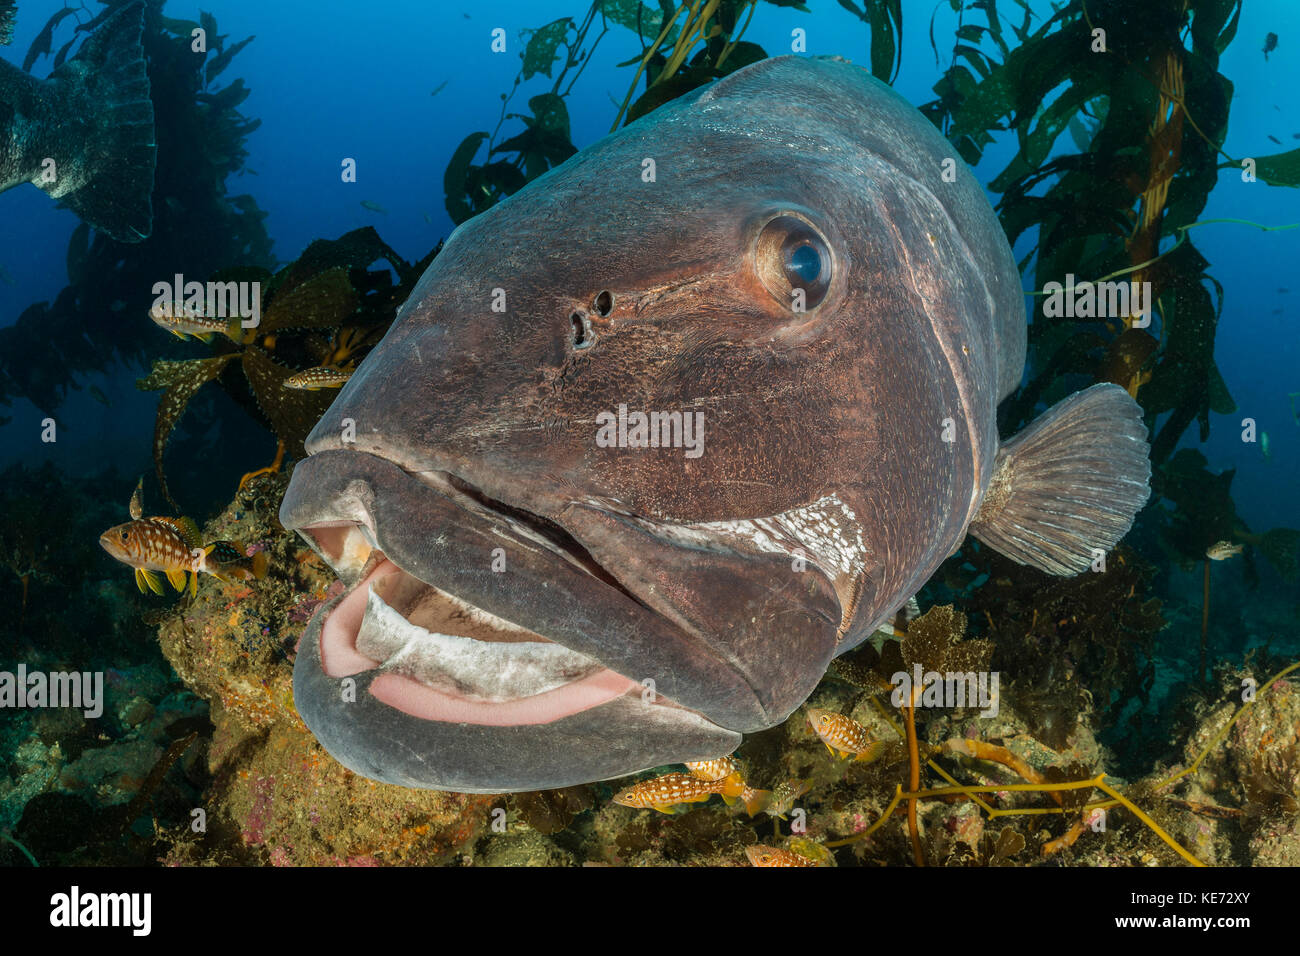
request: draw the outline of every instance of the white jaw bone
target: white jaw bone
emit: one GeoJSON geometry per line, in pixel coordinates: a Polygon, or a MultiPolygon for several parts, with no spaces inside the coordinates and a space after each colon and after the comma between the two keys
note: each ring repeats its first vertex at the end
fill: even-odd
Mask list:
{"type": "Polygon", "coordinates": [[[356,642],[358,652],[382,663],[382,669],[409,677],[431,688],[475,701],[500,702],[534,696],[563,686],[603,668],[589,657],[552,642],[520,640],[522,629],[501,621],[509,630],[502,632],[503,640],[486,640],[434,632],[412,622],[383,600],[371,584],[367,598],[367,606],[356,642]]]}

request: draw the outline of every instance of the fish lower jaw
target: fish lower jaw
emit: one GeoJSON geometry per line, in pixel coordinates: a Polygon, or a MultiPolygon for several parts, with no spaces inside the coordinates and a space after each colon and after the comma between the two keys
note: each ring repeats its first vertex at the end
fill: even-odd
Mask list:
{"type": "Polygon", "coordinates": [[[640,689],[640,685],[580,653],[473,606],[410,575],[376,550],[367,558],[365,574],[327,615],[321,630],[321,664],[326,676],[336,679],[377,672],[370,681],[369,693],[385,704],[421,719],[491,726],[511,726],[550,723],[640,689]]]}

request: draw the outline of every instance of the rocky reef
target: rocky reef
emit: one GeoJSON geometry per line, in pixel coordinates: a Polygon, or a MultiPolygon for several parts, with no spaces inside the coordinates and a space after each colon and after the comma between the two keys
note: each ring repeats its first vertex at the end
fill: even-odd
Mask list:
{"type": "Polygon", "coordinates": [[[292,655],[302,631],[313,610],[331,594],[333,576],[299,539],[280,528],[274,518],[287,476],[267,475],[254,479],[228,510],[205,528],[209,539],[239,540],[248,547],[266,549],[274,572],[264,580],[239,586],[208,579],[194,601],[181,605],[159,625],[162,651],[186,684],[208,704],[213,729],[204,754],[211,782],[204,799],[208,832],[181,831],[164,860],[176,863],[209,862],[224,855],[279,865],[426,865],[451,862],[491,822],[489,798],[405,789],[373,782],[345,770],[318,745],[297,716],[292,699],[292,655]]]}

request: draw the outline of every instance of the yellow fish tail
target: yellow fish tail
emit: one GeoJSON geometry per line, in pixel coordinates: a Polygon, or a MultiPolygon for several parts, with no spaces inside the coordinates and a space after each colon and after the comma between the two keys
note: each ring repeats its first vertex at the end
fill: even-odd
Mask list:
{"type": "Polygon", "coordinates": [[[768,790],[751,789],[745,795],[743,801],[747,816],[752,817],[767,809],[771,802],[772,792],[768,790]]]}
{"type": "Polygon", "coordinates": [[[726,800],[732,800],[743,795],[746,789],[747,789],[739,771],[734,771],[721,781],[720,795],[726,800]]]}

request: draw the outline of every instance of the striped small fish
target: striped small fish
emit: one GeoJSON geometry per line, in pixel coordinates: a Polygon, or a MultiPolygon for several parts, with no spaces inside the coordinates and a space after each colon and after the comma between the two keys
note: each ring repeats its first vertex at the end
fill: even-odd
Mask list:
{"type": "Polygon", "coordinates": [[[817,708],[808,708],[807,719],[810,726],[832,754],[838,754],[842,759],[852,756],[859,761],[868,761],[876,758],[884,747],[883,743],[871,740],[866,728],[848,716],[817,708]]]}
{"type": "Polygon", "coordinates": [[[745,853],[751,864],[757,867],[817,867],[817,863],[789,850],[762,844],[755,844],[745,848],[745,853]]]}
{"type": "Polygon", "coordinates": [[[100,536],[101,546],[115,559],[134,568],[136,585],[142,593],[150,589],[156,594],[163,594],[160,573],[179,592],[189,588],[191,594],[196,593],[199,573],[207,573],[229,582],[263,578],[267,568],[266,552],[259,552],[250,558],[237,543],[219,540],[204,545],[199,529],[190,518],[144,517],[141,498],[141,488],[138,484],[130,503],[131,521],[111,528],[100,536]]]}
{"type": "Polygon", "coordinates": [[[352,371],[344,371],[328,366],[322,366],[309,369],[292,375],[281,384],[283,388],[297,390],[309,390],[313,391],[328,388],[339,388],[348,381],[352,375],[352,371]]]}
{"type": "Polygon", "coordinates": [[[728,756],[711,760],[695,762],[686,762],[685,765],[692,775],[702,780],[709,781],[720,780],[740,771],[736,762],[732,757],[728,756]]]}
{"type": "MultiPolygon", "coordinates": [[[[728,756],[705,761],[687,762],[685,765],[693,776],[706,781],[724,780],[733,776],[743,780],[739,766],[733,757],[728,756]]],[[[772,795],[770,791],[754,788],[746,784],[735,799],[741,803],[750,817],[767,809],[772,795]]],[[[729,804],[736,802],[724,793],[722,798],[729,804]]]]}
{"type": "Polygon", "coordinates": [[[765,810],[770,816],[785,819],[801,796],[805,795],[810,789],[812,783],[808,780],[796,780],[785,781],[773,787],[765,810]]]}
{"type": "Polygon", "coordinates": [[[168,302],[151,307],[149,315],[150,319],[158,326],[184,340],[188,335],[209,343],[215,334],[225,335],[235,341],[239,341],[239,318],[208,317],[202,313],[186,307],[182,302],[168,302]]]}
{"type": "Polygon", "coordinates": [[[720,780],[708,781],[690,774],[670,773],[638,784],[625,789],[614,796],[614,802],[624,806],[640,809],[650,808],[668,814],[674,813],[682,805],[706,801],[715,794],[731,800],[738,798],[746,789],[738,772],[720,780]]]}

